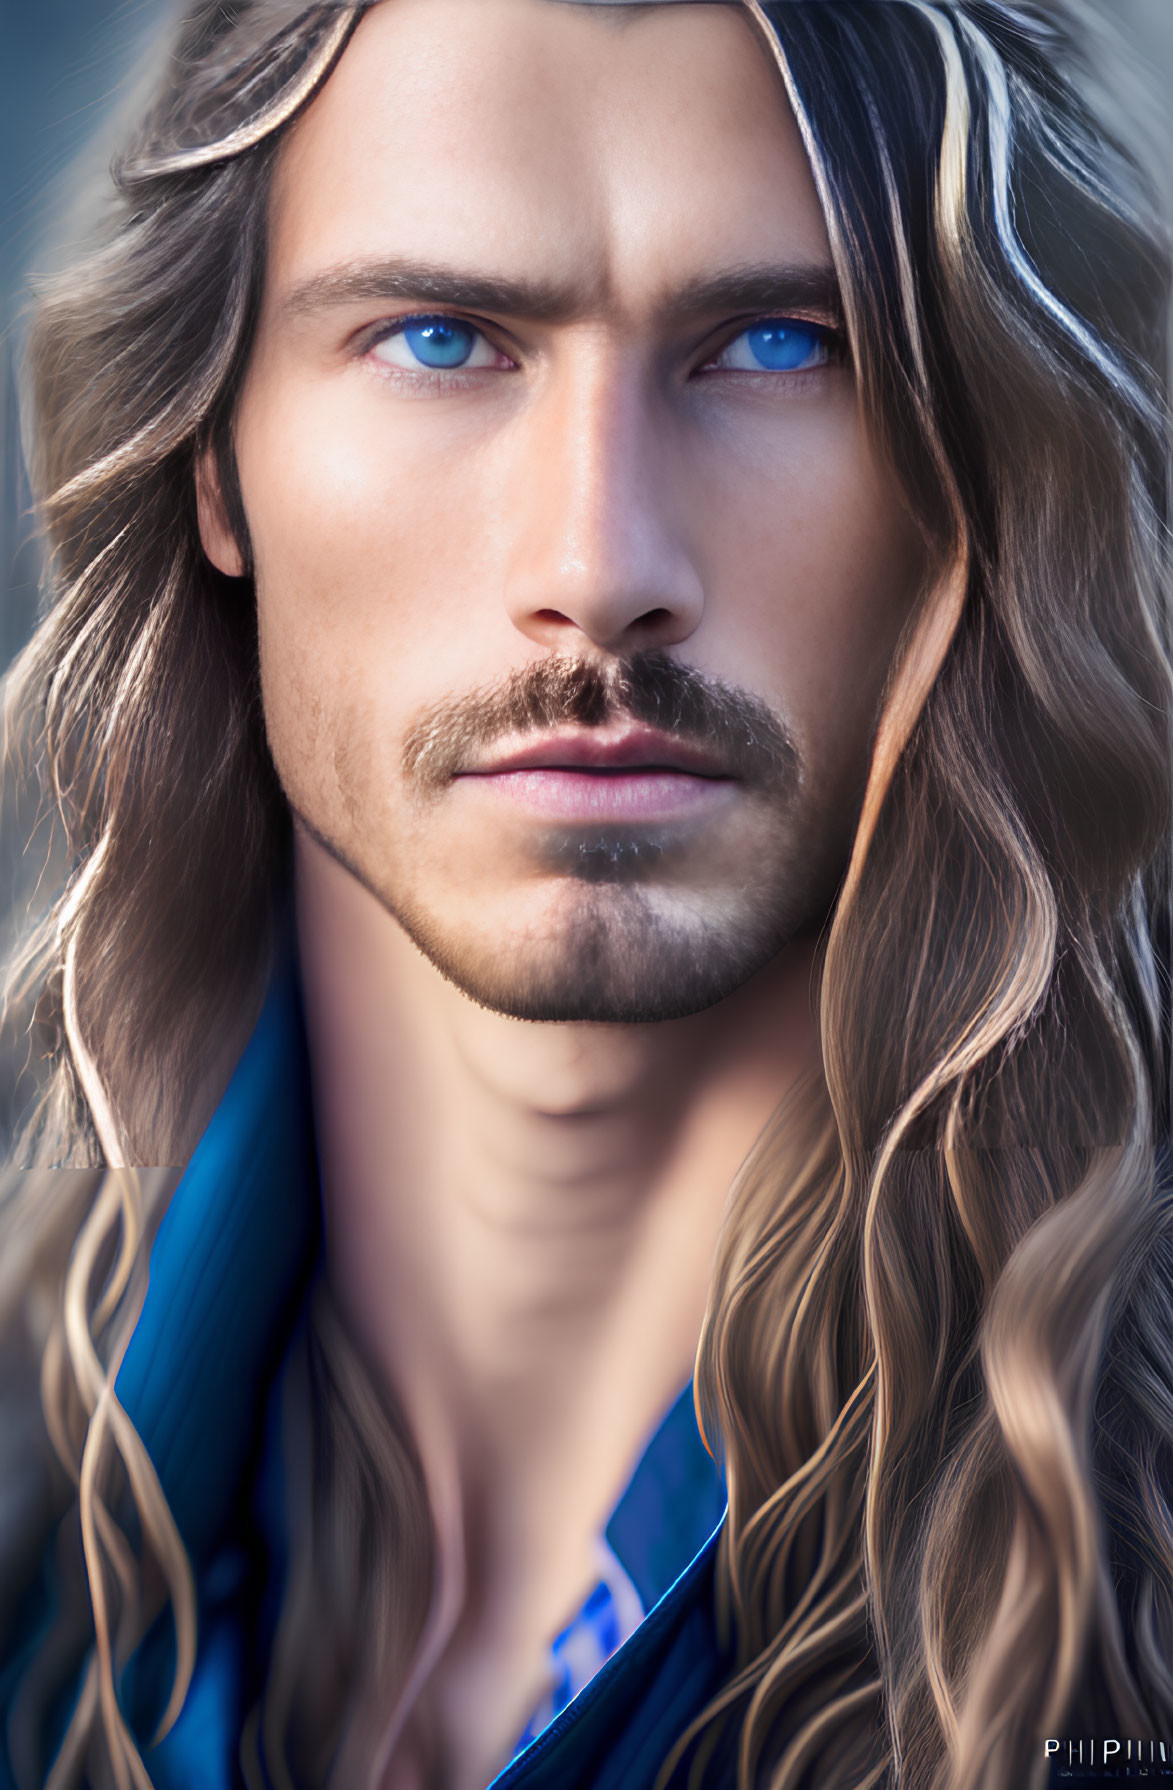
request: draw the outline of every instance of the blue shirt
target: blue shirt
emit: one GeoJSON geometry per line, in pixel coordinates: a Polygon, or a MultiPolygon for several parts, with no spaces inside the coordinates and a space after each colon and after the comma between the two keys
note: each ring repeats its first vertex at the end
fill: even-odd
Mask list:
{"type": "MultiPolygon", "coordinates": [[[[200,1642],[195,1674],[179,1720],[161,1744],[147,1746],[170,1687],[175,1645],[168,1617],[152,1630],[122,1679],[125,1710],[158,1790],[225,1790],[240,1783],[239,1742],[255,1668],[257,1544],[280,1564],[279,1384],[281,1364],[302,1321],[308,1287],[320,1263],[320,1198],[303,1024],[296,976],[288,965],[276,975],[253,1035],[170,1203],[152,1247],[148,1293],[116,1381],[117,1394],[149,1452],[196,1573],[200,1642]]],[[[578,1615],[552,1644],[553,1690],[518,1740],[518,1751],[493,1790],[606,1790],[649,1785],[679,1733],[725,1675],[712,1619],[712,1559],[725,1504],[723,1479],[697,1435],[689,1386],[661,1422],[606,1527],[606,1570],[578,1615]]],[[[0,1675],[0,1699],[5,1705],[52,1609],[52,1568],[47,1564],[26,1644],[0,1675]]]]}

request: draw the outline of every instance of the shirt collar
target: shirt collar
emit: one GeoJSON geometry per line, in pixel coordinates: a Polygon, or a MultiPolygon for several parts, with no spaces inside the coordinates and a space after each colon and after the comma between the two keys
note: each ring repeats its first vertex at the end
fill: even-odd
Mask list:
{"type": "Polygon", "coordinates": [[[116,1380],[115,1391],[148,1450],[185,1545],[197,1569],[224,1532],[257,1451],[266,1391],[288,1342],[320,1245],[320,1199],[299,984],[291,956],[278,966],[253,1034],[169,1204],[152,1247],[147,1296],[116,1380]]]}

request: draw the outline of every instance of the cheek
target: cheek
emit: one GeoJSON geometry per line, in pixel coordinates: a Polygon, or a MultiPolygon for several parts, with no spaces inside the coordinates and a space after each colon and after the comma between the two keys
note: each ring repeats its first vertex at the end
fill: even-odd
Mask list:
{"type": "Polygon", "coordinates": [[[814,763],[857,760],[870,739],[879,697],[899,634],[916,601],[925,573],[924,548],[892,474],[871,454],[851,401],[811,416],[802,431],[741,463],[736,480],[725,484],[711,520],[720,558],[711,567],[716,625],[740,615],[738,650],[744,663],[756,663],[758,681],[775,692],[805,740],[814,763]]]}
{"type": "Polygon", "coordinates": [[[358,806],[357,786],[386,787],[397,771],[394,743],[413,708],[434,697],[436,638],[459,639],[469,623],[469,598],[484,551],[485,532],[470,525],[480,509],[475,485],[482,472],[475,456],[414,454],[394,437],[389,408],[347,402],[344,394],[269,376],[245,392],[237,427],[237,461],[256,562],[259,639],[264,708],[274,760],[290,800],[310,818],[358,806]]]}
{"type": "Polygon", "coordinates": [[[287,368],[262,369],[251,392],[246,391],[238,425],[237,451],[242,493],[257,561],[290,626],[321,632],[321,647],[333,654],[349,654],[360,672],[374,654],[411,652],[413,639],[440,623],[466,620],[469,585],[483,569],[491,548],[491,467],[484,452],[445,418],[430,416],[427,404],[384,401],[377,376],[352,367],[336,378],[300,380],[287,368]]]}
{"type": "Polygon", "coordinates": [[[401,722],[394,704],[403,695],[386,675],[385,662],[358,668],[341,653],[324,651],[320,634],[297,635],[266,614],[263,597],[259,596],[262,701],[268,742],[281,785],[293,810],[358,862],[370,837],[393,834],[399,773],[398,744],[401,722]]]}
{"type": "Polygon", "coordinates": [[[269,746],[282,785],[294,809],[312,819],[337,801],[336,740],[339,689],[337,675],[326,647],[326,633],[311,610],[296,626],[289,623],[290,593],[287,586],[273,582],[258,553],[257,603],[262,699],[269,746]]]}

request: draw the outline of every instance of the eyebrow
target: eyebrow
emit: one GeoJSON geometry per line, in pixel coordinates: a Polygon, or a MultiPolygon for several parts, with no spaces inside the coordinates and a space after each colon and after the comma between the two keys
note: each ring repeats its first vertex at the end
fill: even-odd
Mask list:
{"type": "MultiPolygon", "coordinates": [[[[464,310],[495,312],[536,321],[567,321],[588,312],[601,301],[597,282],[553,282],[496,276],[398,258],[377,258],[344,263],[321,271],[295,286],[284,298],[279,309],[284,317],[296,320],[354,302],[404,300],[440,303],[464,310]]],[[[658,311],[669,323],[684,323],[715,312],[813,310],[841,324],[843,307],[837,276],[829,263],[741,263],[713,275],[697,276],[666,296],[658,311]]]]}

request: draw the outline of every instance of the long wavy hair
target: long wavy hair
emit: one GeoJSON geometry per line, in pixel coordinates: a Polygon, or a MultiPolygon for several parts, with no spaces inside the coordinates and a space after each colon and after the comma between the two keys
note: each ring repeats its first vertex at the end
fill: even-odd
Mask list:
{"type": "MultiPolygon", "coordinates": [[[[1105,87],[1079,0],[743,0],[798,120],[828,225],[865,420],[898,472],[937,568],[889,676],[853,853],[824,938],[818,981],[822,1068],[776,1115],[733,1186],[697,1361],[698,1414],[727,1471],[730,1505],[717,1556],[717,1620],[732,1660],[727,1683],[680,1737],[659,1778],[699,1785],[732,1763],[738,1790],[1001,1790],[1045,1781],[1042,1737],[1072,1730],[1173,1736],[1173,1209],[1160,1155],[1169,1124],[1171,754],[1168,589],[1168,245],[1153,181],[1105,87]]],[[[36,1782],[38,1714],[71,1681],[83,1686],[49,1781],[150,1782],[117,1695],[120,1667],[153,1616],[169,1605],[179,1643],[165,1730],[182,1705],[195,1663],[195,1585],[158,1480],[112,1389],[140,1300],[151,1227],[175,1179],[134,1165],[184,1162],[258,1008],[289,865],[289,819],[265,744],[249,586],[220,578],[201,553],[193,499],[196,456],[212,448],[233,525],[247,542],[232,458],[232,417],[262,287],[268,182],[283,130],[331,72],[365,4],[203,0],[188,6],[146,120],[120,155],[93,249],[41,290],[27,348],[30,463],[50,554],[46,612],[7,681],[7,765],[37,789],[41,879],[11,954],[6,1022],[25,1047],[33,1097],[0,1213],[0,1300],[12,1359],[37,1378],[59,1467],[0,1564],[0,1592],[46,1511],[80,1533],[79,1603],[67,1633],[35,1661],[9,1745],[36,1782]]],[[[388,1708],[418,1669],[431,1583],[430,1521],[412,1445],[323,1301],[300,1366],[306,1454],[292,1571],[261,1702],[246,1726],[241,1769],[284,1786],[375,1782],[388,1708]]]]}

